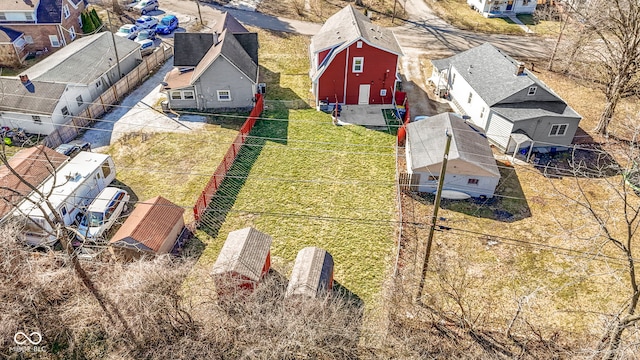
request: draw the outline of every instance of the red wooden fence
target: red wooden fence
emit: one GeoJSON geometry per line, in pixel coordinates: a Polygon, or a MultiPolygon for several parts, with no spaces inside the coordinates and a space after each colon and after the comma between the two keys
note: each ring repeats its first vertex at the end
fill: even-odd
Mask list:
{"type": "Polygon", "coordinates": [[[194,216],[196,223],[199,223],[202,216],[211,200],[215,195],[230,168],[233,164],[241,148],[245,142],[247,137],[264,108],[264,100],[260,93],[256,95],[257,100],[255,105],[248,118],[240,129],[236,138],[227,151],[222,161],[218,166],[198,198],[193,208],[194,216]]]}

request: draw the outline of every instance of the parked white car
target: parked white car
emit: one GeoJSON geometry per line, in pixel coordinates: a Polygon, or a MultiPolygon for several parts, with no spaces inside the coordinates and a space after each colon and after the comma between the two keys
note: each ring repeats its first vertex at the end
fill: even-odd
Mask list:
{"type": "Polygon", "coordinates": [[[122,26],[121,26],[119,30],[115,33],[115,35],[127,38],[131,40],[135,39],[139,31],[138,27],[136,25],[130,24],[126,24],[122,26]]]}
{"type": "Polygon", "coordinates": [[[152,16],[148,16],[144,15],[137,19],[135,25],[140,29],[151,29],[155,28],[158,24],[158,20],[152,16]]]}
{"type": "Polygon", "coordinates": [[[87,240],[93,241],[101,239],[106,231],[113,225],[127,206],[130,198],[129,194],[124,190],[113,187],[105,187],[98,195],[88,207],[78,226],[78,232],[87,240]]]}

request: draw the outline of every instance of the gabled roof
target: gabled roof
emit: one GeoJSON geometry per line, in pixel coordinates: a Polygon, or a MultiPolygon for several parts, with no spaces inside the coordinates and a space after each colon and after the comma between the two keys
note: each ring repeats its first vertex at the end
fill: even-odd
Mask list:
{"type": "Polygon", "coordinates": [[[110,245],[134,249],[140,251],[157,253],[162,246],[167,241],[174,241],[178,240],[168,238],[175,226],[180,223],[184,223],[183,217],[184,209],[161,196],[157,196],[142,203],[138,204],[121,227],[116,233],[110,241],[110,245]]]}
{"type": "MultiPolygon", "coordinates": [[[[56,171],[68,158],[68,157],[53,150],[43,145],[22,149],[8,160],[9,166],[26,181],[37,188],[40,185],[56,171]]],[[[13,204],[17,205],[21,200],[32,192],[31,188],[10,171],[5,165],[0,165],[0,202],[0,219],[4,218],[13,208],[13,204]]]]}
{"type": "Polygon", "coordinates": [[[408,141],[407,145],[410,149],[412,169],[424,168],[442,163],[446,141],[446,131],[451,131],[452,139],[448,159],[451,161],[459,159],[474,165],[486,174],[484,176],[492,176],[501,177],[487,138],[483,131],[467,123],[457,114],[448,112],[439,114],[420,121],[412,122],[407,125],[407,133],[408,141]]]}
{"type": "Polygon", "coordinates": [[[196,66],[210,49],[213,44],[214,37],[212,33],[186,33],[176,32],[174,35],[174,67],[185,67],[196,66]]]}
{"type": "Polygon", "coordinates": [[[212,31],[213,32],[221,33],[225,29],[229,30],[232,34],[246,33],[250,32],[232,16],[228,12],[224,12],[214,15],[213,20],[210,20],[212,31]]]}
{"type": "Polygon", "coordinates": [[[3,26],[0,26],[0,43],[5,43],[12,42],[19,38],[19,37],[23,35],[23,33],[3,26]]]}
{"type": "Polygon", "coordinates": [[[31,114],[50,115],[55,109],[67,86],[66,84],[36,81],[32,81],[35,89],[35,93],[30,93],[21,82],[19,79],[11,77],[0,77],[0,111],[4,111],[31,114]]]}
{"type": "Polygon", "coordinates": [[[564,101],[558,96],[532,73],[525,68],[523,75],[516,75],[518,62],[489,43],[484,44],[470,49],[448,58],[432,61],[433,66],[441,71],[451,66],[457,69],[460,74],[483,100],[490,106],[494,105],[514,94],[531,86],[538,86],[555,95],[559,101],[564,101]]]}
{"type": "Polygon", "coordinates": [[[332,256],[325,250],[317,247],[306,247],[298,252],[287,289],[286,296],[297,295],[297,294],[315,297],[321,290],[332,290],[328,288],[332,279],[333,269],[334,264],[332,256]]]}
{"type": "Polygon", "coordinates": [[[100,33],[80,38],[52,54],[37,64],[26,70],[25,73],[32,79],[42,81],[52,81],[65,83],[90,84],[116,65],[116,57],[113,45],[114,40],[118,50],[118,57],[122,59],[139,49],[140,45],[134,41],[117,36],[112,36],[107,32],[100,33]]]}
{"type": "Polygon", "coordinates": [[[361,39],[371,45],[398,55],[402,55],[402,51],[398,42],[391,30],[371,23],[370,19],[360,12],[352,5],[349,4],[344,8],[333,15],[325,22],[318,33],[312,37],[311,44],[312,53],[340,46],[345,47],[357,40],[361,39]]]}
{"type": "Polygon", "coordinates": [[[248,279],[256,282],[260,280],[265,262],[270,251],[272,240],[270,236],[251,227],[241,229],[230,232],[220,252],[212,270],[212,274],[219,275],[233,273],[246,277],[248,279]]]}
{"type": "Polygon", "coordinates": [[[43,24],[44,23],[53,23],[57,24],[62,22],[62,0],[40,0],[37,9],[37,23],[43,24]]]}
{"type": "Polygon", "coordinates": [[[254,82],[257,82],[258,66],[251,58],[233,35],[228,30],[224,30],[219,36],[219,43],[213,45],[197,65],[191,79],[191,84],[195,83],[204,72],[221,56],[225,58],[231,63],[237,67],[246,77],[254,82]]]}
{"type": "Polygon", "coordinates": [[[581,116],[574,111],[570,106],[563,102],[547,102],[525,101],[527,102],[513,103],[503,103],[492,106],[491,109],[497,113],[513,122],[547,116],[571,118],[581,119],[581,116]]]}

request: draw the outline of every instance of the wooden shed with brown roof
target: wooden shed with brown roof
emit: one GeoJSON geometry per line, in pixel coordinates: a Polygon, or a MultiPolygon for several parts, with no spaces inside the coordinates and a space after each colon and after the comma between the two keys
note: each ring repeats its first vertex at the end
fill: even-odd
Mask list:
{"type": "Polygon", "coordinates": [[[287,288],[286,297],[294,295],[303,295],[311,297],[315,297],[324,292],[331,291],[333,284],[334,263],[332,257],[326,250],[316,247],[306,247],[299,251],[296,258],[289,283],[287,288]]]}
{"type": "Polygon", "coordinates": [[[19,179],[18,175],[35,187],[39,186],[46,180],[52,176],[59,167],[70,158],[43,145],[33,147],[22,149],[8,160],[9,165],[15,172],[13,172],[4,164],[0,166],[0,221],[4,221],[11,212],[13,208],[21,203],[25,197],[31,194],[32,190],[27,184],[19,179]]]}
{"type": "Polygon", "coordinates": [[[146,254],[159,255],[169,253],[173,248],[184,227],[183,208],[160,196],[158,196],[138,204],[121,227],[112,238],[110,242],[114,252],[129,258],[136,258],[146,254]]]}
{"type": "Polygon", "coordinates": [[[234,289],[253,289],[269,270],[270,266],[270,247],[273,239],[267,234],[263,233],[252,227],[248,227],[230,232],[220,252],[212,270],[212,274],[215,278],[220,294],[229,288],[234,289]]]}

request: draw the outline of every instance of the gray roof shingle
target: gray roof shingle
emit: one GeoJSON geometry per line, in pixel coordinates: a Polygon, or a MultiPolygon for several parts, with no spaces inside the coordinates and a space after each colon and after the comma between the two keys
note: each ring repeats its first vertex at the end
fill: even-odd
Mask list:
{"type": "Polygon", "coordinates": [[[332,279],[334,262],[332,257],[326,250],[315,247],[306,247],[299,251],[296,257],[290,280],[287,289],[286,296],[297,295],[305,295],[311,297],[316,297],[318,293],[324,290],[332,290],[328,288],[332,279]]]}
{"type": "Polygon", "coordinates": [[[202,59],[212,46],[214,37],[212,33],[184,33],[176,32],[174,35],[174,61],[173,65],[177,67],[182,67],[197,66],[202,59]]]}
{"type": "Polygon", "coordinates": [[[265,262],[270,250],[272,239],[270,236],[251,227],[241,229],[230,232],[214,264],[212,271],[212,275],[222,275],[231,273],[235,273],[255,282],[260,280],[265,262]]]}
{"type": "Polygon", "coordinates": [[[485,171],[488,176],[500,176],[500,174],[488,141],[483,131],[467,123],[457,114],[448,112],[439,114],[416,122],[412,122],[407,125],[408,146],[410,147],[412,169],[423,168],[441,163],[446,143],[446,130],[451,131],[452,139],[448,160],[459,159],[475,165],[485,171]]]}
{"type": "Polygon", "coordinates": [[[35,93],[30,93],[21,82],[18,78],[0,77],[0,110],[14,112],[30,114],[50,115],[55,109],[59,101],[67,86],[67,84],[36,81],[31,80],[35,89],[35,93]]]}
{"type": "Polygon", "coordinates": [[[139,49],[140,45],[134,41],[117,36],[112,36],[107,31],[78,39],[52,54],[42,61],[28,69],[24,72],[33,80],[69,83],[90,84],[116,65],[116,56],[113,45],[114,40],[118,51],[118,57],[122,59],[139,49]]]}

